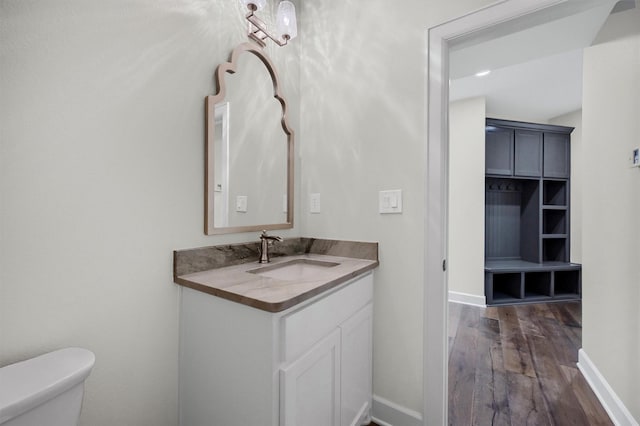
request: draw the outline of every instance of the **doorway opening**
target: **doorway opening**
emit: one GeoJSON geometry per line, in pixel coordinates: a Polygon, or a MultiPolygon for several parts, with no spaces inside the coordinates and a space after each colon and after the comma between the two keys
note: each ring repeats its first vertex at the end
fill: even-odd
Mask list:
{"type": "Polygon", "coordinates": [[[598,7],[613,7],[613,1],[597,0],[580,1],[572,0],[513,0],[502,2],[430,29],[427,33],[428,53],[428,69],[426,101],[427,111],[426,206],[425,239],[426,252],[424,298],[424,424],[447,424],[448,312],[447,258],[449,239],[448,230],[449,186],[448,178],[449,158],[449,83],[450,76],[449,59],[453,48],[477,43],[515,32],[519,29],[534,27],[542,23],[565,17],[570,17],[598,7]]]}

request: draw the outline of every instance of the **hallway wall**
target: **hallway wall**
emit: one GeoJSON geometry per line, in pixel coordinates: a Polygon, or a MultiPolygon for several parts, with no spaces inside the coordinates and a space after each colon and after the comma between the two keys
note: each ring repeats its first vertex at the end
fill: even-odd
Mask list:
{"type": "Polygon", "coordinates": [[[478,97],[450,103],[449,108],[449,140],[449,211],[448,224],[449,228],[448,281],[450,295],[457,293],[455,297],[475,296],[478,301],[484,298],[484,282],[485,174],[485,97],[478,97]]]}
{"type": "Polygon", "coordinates": [[[640,422],[640,326],[639,310],[640,302],[640,269],[638,265],[640,249],[640,168],[630,168],[631,151],[640,146],[640,8],[620,16],[611,16],[603,32],[608,35],[597,44],[585,50],[583,93],[583,157],[584,161],[583,224],[583,349],[636,420],[640,422]]]}

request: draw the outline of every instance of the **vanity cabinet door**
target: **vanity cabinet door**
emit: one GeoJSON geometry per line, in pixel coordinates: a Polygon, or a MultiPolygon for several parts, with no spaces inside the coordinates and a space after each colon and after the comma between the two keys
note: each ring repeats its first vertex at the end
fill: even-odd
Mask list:
{"type": "Polygon", "coordinates": [[[280,371],[280,384],[281,388],[280,403],[281,408],[280,417],[280,426],[340,426],[340,411],[341,335],[339,327],[323,339],[298,359],[287,366],[280,371]]]}
{"type": "Polygon", "coordinates": [[[341,325],[341,392],[342,396],[341,419],[341,426],[355,426],[369,423],[372,398],[372,331],[373,309],[372,304],[369,304],[341,325]]]}

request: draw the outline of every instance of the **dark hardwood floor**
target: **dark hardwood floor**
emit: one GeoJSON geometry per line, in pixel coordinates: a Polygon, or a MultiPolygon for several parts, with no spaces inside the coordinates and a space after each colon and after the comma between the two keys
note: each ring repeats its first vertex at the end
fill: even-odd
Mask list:
{"type": "Polygon", "coordinates": [[[514,426],[539,425],[609,425],[613,424],[576,366],[581,340],[581,302],[569,302],[481,308],[453,303],[449,303],[449,425],[510,425],[514,426]]]}

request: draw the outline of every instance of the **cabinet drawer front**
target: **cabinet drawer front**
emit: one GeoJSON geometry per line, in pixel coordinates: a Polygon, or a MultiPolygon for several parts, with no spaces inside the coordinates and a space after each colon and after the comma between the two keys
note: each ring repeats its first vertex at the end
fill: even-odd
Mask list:
{"type": "Polygon", "coordinates": [[[336,328],[373,299],[373,274],[369,273],[322,299],[287,316],[282,319],[282,334],[284,341],[282,356],[282,361],[290,362],[304,353],[317,342],[336,328]]]}

